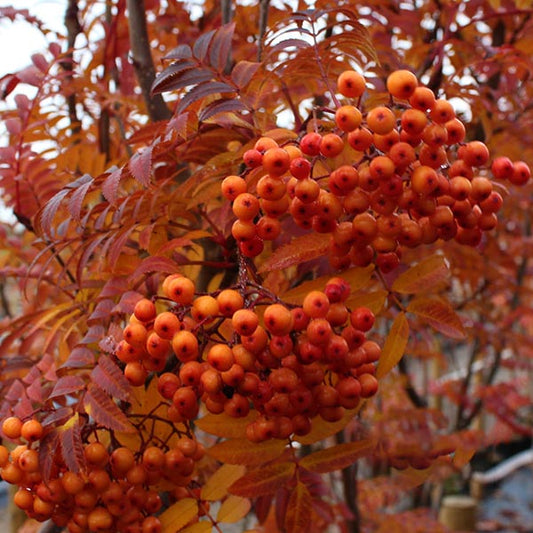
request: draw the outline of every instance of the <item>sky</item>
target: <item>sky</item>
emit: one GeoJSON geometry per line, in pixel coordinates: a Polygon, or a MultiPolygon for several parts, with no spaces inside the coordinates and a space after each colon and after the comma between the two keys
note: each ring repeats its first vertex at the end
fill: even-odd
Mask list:
{"type": "MultiPolygon", "coordinates": [[[[0,18],[0,49],[2,53],[0,57],[0,76],[17,69],[30,63],[30,56],[37,51],[41,51],[47,47],[47,41],[40,32],[27,23],[21,20],[12,21],[0,18]]],[[[28,9],[30,13],[43,21],[49,29],[64,32],[63,19],[67,0],[0,0],[0,7],[12,6],[18,9],[28,9]]]]}
{"type": "MultiPolygon", "coordinates": [[[[31,63],[30,57],[33,53],[45,50],[48,44],[42,33],[23,20],[16,19],[15,22],[0,17],[0,57],[0,77],[10,72],[18,70],[31,63]]],[[[50,29],[64,33],[63,19],[67,0],[0,0],[0,8],[12,6],[18,9],[28,9],[31,15],[39,18],[50,29]]],[[[13,214],[2,207],[0,198],[0,221],[13,221],[13,214]]],[[[2,143],[2,133],[0,129],[0,146],[2,143]]]]}

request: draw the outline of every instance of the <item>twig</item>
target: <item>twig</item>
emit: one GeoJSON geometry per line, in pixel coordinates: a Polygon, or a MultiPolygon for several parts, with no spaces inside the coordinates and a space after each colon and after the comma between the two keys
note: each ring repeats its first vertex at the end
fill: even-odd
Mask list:
{"type": "Polygon", "coordinates": [[[155,70],[151,54],[146,21],[145,5],[144,0],[127,0],[127,7],[129,14],[128,18],[130,37],[130,43],[133,63],[150,119],[156,121],[170,119],[171,113],[160,94],[151,95],[151,87],[155,77],[155,70]]]}
{"type": "Polygon", "coordinates": [[[259,23],[258,46],[257,57],[258,61],[262,61],[263,45],[263,40],[266,32],[268,21],[268,15],[270,0],[260,0],[259,7],[259,23]]]}

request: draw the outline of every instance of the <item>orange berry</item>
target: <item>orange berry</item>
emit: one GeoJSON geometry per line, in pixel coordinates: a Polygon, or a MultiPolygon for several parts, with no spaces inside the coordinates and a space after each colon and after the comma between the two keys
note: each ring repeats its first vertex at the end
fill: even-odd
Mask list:
{"type": "Polygon", "coordinates": [[[337,80],[337,88],[340,94],[346,97],[353,98],[361,96],[364,92],[366,88],[365,78],[358,72],[351,70],[347,70],[340,74],[337,80]]]}
{"type": "Polygon", "coordinates": [[[198,322],[202,322],[207,324],[212,322],[215,317],[219,314],[219,308],[217,300],[213,297],[209,295],[204,295],[196,298],[193,303],[191,310],[191,314],[194,319],[198,322]]]}
{"type": "Polygon", "coordinates": [[[300,148],[302,153],[310,156],[314,156],[320,154],[320,148],[322,137],[319,133],[313,132],[309,132],[302,137],[300,141],[300,148]]]}
{"type": "Polygon", "coordinates": [[[280,176],[286,172],[289,168],[290,162],[290,155],[282,148],[277,147],[273,148],[270,148],[263,154],[262,163],[264,169],[273,176],[280,176]]]}
{"type": "MultiPolygon", "coordinates": [[[[362,152],[366,151],[372,144],[374,139],[372,134],[366,127],[360,127],[348,133],[347,139],[348,143],[354,150],[362,152]]],[[[393,130],[391,128],[387,133],[393,130]]]]}
{"type": "Polygon", "coordinates": [[[336,110],[335,117],[335,122],[338,128],[345,132],[353,131],[355,129],[359,127],[362,121],[362,114],[357,107],[350,105],[345,105],[340,107],[336,110]]]}
{"type": "Polygon", "coordinates": [[[249,193],[242,193],[237,196],[233,203],[232,210],[236,217],[242,220],[252,220],[259,212],[259,208],[260,208],[258,199],[253,195],[249,193]]]}
{"type": "Polygon", "coordinates": [[[412,72],[403,69],[392,72],[387,79],[386,84],[388,92],[394,97],[402,99],[407,99],[412,96],[418,85],[418,81],[416,77],[412,72]]]}
{"type": "Polygon", "coordinates": [[[509,177],[509,181],[514,185],[518,186],[522,186],[526,184],[529,180],[531,175],[531,170],[527,163],[523,161],[517,161],[513,163],[513,174],[509,177]]]}
{"type": "Polygon", "coordinates": [[[2,424],[2,431],[5,436],[10,439],[14,440],[20,438],[22,426],[22,421],[17,416],[12,416],[5,419],[2,424]]]}
{"type": "MultiPolygon", "coordinates": [[[[165,311],[157,315],[154,322],[154,330],[157,335],[163,339],[170,340],[181,328],[181,323],[177,316],[173,313],[169,311],[165,311]]],[[[179,279],[185,279],[184,277],[179,279]]]]}
{"type": "Polygon", "coordinates": [[[454,119],[455,117],[455,112],[453,107],[451,103],[444,99],[437,99],[434,104],[430,112],[430,118],[435,122],[440,124],[444,124],[454,119]]]}
{"type": "Polygon", "coordinates": [[[221,188],[222,195],[228,200],[233,201],[240,194],[247,192],[247,186],[246,182],[242,177],[235,175],[229,175],[222,181],[221,188]]]}
{"type": "Polygon", "coordinates": [[[43,435],[44,430],[40,422],[34,419],[32,419],[23,423],[21,430],[21,437],[30,443],[39,440],[43,435]]]}
{"type": "Polygon", "coordinates": [[[291,331],[293,323],[293,318],[289,309],[280,304],[272,304],[267,306],[264,313],[263,319],[267,330],[274,335],[286,335],[291,331]]]}
{"type": "Polygon", "coordinates": [[[513,162],[509,158],[504,156],[501,156],[494,159],[491,166],[491,170],[493,174],[496,179],[508,179],[512,177],[514,171],[513,162]]]}
{"type": "Polygon", "coordinates": [[[193,300],[195,291],[194,282],[188,278],[183,276],[181,276],[169,281],[165,295],[178,304],[187,305],[191,304],[193,300]]]}
{"type": "Polygon", "coordinates": [[[258,326],[259,322],[258,317],[254,311],[250,309],[239,309],[233,314],[232,319],[232,324],[235,331],[240,335],[248,336],[253,334],[258,326]]]}
{"type": "Polygon", "coordinates": [[[414,192],[426,196],[432,193],[438,185],[438,179],[436,171],[432,168],[425,165],[421,165],[414,170],[411,176],[411,187],[414,192]]]}
{"type": "Polygon", "coordinates": [[[343,151],[344,147],[344,142],[342,138],[338,135],[334,133],[328,133],[323,136],[320,145],[320,153],[326,157],[335,157],[343,151]]]}
{"type": "Polygon", "coordinates": [[[179,360],[184,363],[190,361],[196,360],[199,353],[199,346],[197,338],[194,334],[187,330],[183,330],[176,333],[173,337],[171,342],[172,348],[179,360]]]}
{"type": "Polygon", "coordinates": [[[273,139],[269,137],[260,137],[256,142],[254,146],[254,149],[259,151],[259,152],[263,154],[268,150],[272,148],[278,148],[278,143],[273,139]]]}
{"type": "Polygon", "coordinates": [[[142,349],[145,346],[147,338],[147,329],[140,323],[130,323],[124,328],[123,333],[124,340],[130,345],[136,348],[142,349]]]}
{"type": "Polygon", "coordinates": [[[423,131],[427,124],[427,119],[426,115],[423,111],[415,109],[407,109],[401,113],[401,125],[402,129],[411,135],[420,135],[423,131]]]}
{"type": "Polygon", "coordinates": [[[127,363],[124,369],[124,375],[128,381],[132,386],[139,386],[144,385],[148,374],[143,365],[143,364],[137,361],[127,363]]]}
{"type": "Polygon", "coordinates": [[[392,110],[384,106],[377,106],[368,112],[366,119],[366,122],[369,129],[375,133],[384,135],[391,132],[394,128],[396,124],[396,119],[392,110]]]}
{"type": "Polygon", "coordinates": [[[224,316],[231,317],[237,310],[242,309],[244,303],[244,299],[238,291],[231,289],[225,289],[218,294],[216,298],[219,308],[220,313],[224,316]]]}
{"type": "Polygon", "coordinates": [[[423,111],[431,110],[435,103],[436,98],[432,90],[427,87],[421,86],[417,86],[408,100],[410,104],[413,108],[423,111]]]}

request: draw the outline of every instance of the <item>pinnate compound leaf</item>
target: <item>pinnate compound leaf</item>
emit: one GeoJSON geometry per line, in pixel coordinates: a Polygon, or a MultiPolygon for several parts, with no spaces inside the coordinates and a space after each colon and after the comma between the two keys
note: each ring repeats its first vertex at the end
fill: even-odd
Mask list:
{"type": "Polygon", "coordinates": [[[204,432],[220,437],[227,438],[244,438],[246,434],[246,428],[249,423],[254,421],[257,417],[257,411],[250,411],[247,417],[239,418],[233,418],[223,413],[219,415],[209,413],[201,418],[195,421],[195,425],[204,432]]]}
{"type": "Polygon", "coordinates": [[[95,383],[90,383],[88,389],[84,396],[84,407],[87,413],[99,424],[106,428],[128,433],[136,431],[124,413],[102,388],[95,383]]]}
{"type": "Polygon", "coordinates": [[[448,302],[440,298],[419,296],[413,299],[408,305],[407,310],[421,318],[439,332],[453,339],[464,339],[466,335],[460,318],[455,312],[448,302]]]}
{"type": "Polygon", "coordinates": [[[228,489],[234,482],[238,480],[244,475],[246,468],[244,465],[238,465],[224,464],[209,478],[202,488],[201,493],[201,497],[203,500],[212,501],[219,500],[228,494],[228,489]]]}
{"type": "Polygon", "coordinates": [[[177,108],[177,112],[180,113],[193,103],[208,96],[220,93],[232,93],[236,92],[236,89],[230,85],[226,83],[218,81],[207,81],[197,85],[190,90],[180,101],[177,108]]]}
{"type": "Polygon", "coordinates": [[[221,73],[224,69],[230,56],[233,36],[235,28],[235,22],[231,22],[220,27],[216,32],[212,41],[209,52],[209,57],[211,65],[221,73]]]}
{"type": "Polygon", "coordinates": [[[229,495],[223,502],[220,507],[216,518],[217,522],[234,523],[245,517],[248,513],[251,507],[251,503],[249,499],[240,497],[241,496],[229,495]]]}
{"type": "Polygon", "coordinates": [[[176,533],[181,530],[192,520],[198,515],[198,504],[195,498],[184,498],[172,505],[162,513],[159,517],[162,527],[162,533],[176,533]]]}
{"type": "Polygon", "coordinates": [[[249,466],[256,466],[275,459],[282,454],[286,447],[286,442],[282,440],[273,439],[260,443],[252,443],[245,438],[227,440],[219,443],[206,450],[207,454],[223,463],[244,465],[249,466]]]}
{"type": "Polygon", "coordinates": [[[241,60],[234,67],[231,74],[231,78],[234,83],[241,89],[248,85],[250,81],[260,66],[260,63],[241,60]]]}
{"type": "Polygon", "coordinates": [[[148,186],[150,182],[152,171],[152,147],[149,146],[134,154],[130,160],[128,166],[129,170],[135,179],[144,186],[148,186]]]}
{"type": "Polygon", "coordinates": [[[67,422],[58,428],[59,437],[63,458],[68,469],[73,472],[78,472],[84,469],[86,464],[85,459],[80,427],[80,422],[78,413],[75,413],[67,422]]]}
{"type": "Polygon", "coordinates": [[[282,246],[273,252],[271,256],[260,266],[259,272],[265,272],[286,268],[297,264],[324,256],[328,251],[330,240],[329,234],[317,233],[311,233],[295,238],[289,243],[282,246]]]}
{"type": "Polygon", "coordinates": [[[291,493],[287,507],[287,511],[285,519],[285,530],[292,533],[303,533],[308,531],[312,516],[312,498],[306,485],[299,481],[291,493]]]}
{"type": "Polygon", "coordinates": [[[70,214],[74,219],[79,220],[81,215],[81,211],[85,197],[89,189],[93,184],[94,181],[92,177],[86,174],[82,177],[86,178],[85,182],[80,184],[72,194],[69,199],[68,206],[68,210],[70,214]]]}
{"type": "Polygon", "coordinates": [[[91,375],[92,381],[96,382],[103,389],[111,396],[124,401],[129,401],[131,396],[131,386],[118,366],[106,355],[100,355],[97,366],[92,370],[91,375]]]}
{"type": "Polygon", "coordinates": [[[114,204],[117,198],[118,194],[118,189],[121,177],[122,177],[122,169],[116,168],[109,173],[103,182],[101,188],[102,193],[105,198],[109,203],[114,204]]]}
{"type": "Polygon", "coordinates": [[[85,380],[79,376],[73,375],[68,375],[58,379],[52,391],[49,396],[49,400],[50,399],[75,393],[85,388],[86,384],[85,380]]]}
{"type": "Polygon", "coordinates": [[[398,276],[392,286],[392,290],[404,294],[416,294],[429,291],[434,291],[448,279],[450,273],[444,257],[439,255],[433,255],[423,260],[398,276]]]}
{"type": "Polygon", "coordinates": [[[350,296],[346,302],[347,307],[354,308],[363,306],[369,308],[376,316],[380,313],[386,304],[389,293],[383,289],[380,289],[368,292],[360,291],[350,296]]]}
{"type": "Polygon", "coordinates": [[[409,325],[404,312],[400,312],[395,318],[391,328],[386,338],[379,361],[375,376],[380,379],[390,372],[403,356],[408,341],[409,333],[409,325]]]}
{"type": "Polygon", "coordinates": [[[300,466],[308,470],[318,473],[326,473],[342,469],[354,463],[356,460],[372,451],[376,443],[370,438],[355,442],[344,443],[309,454],[300,461],[300,466]]]}
{"type": "Polygon", "coordinates": [[[292,478],[294,474],[296,466],[294,462],[282,462],[260,467],[249,472],[234,483],[229,488],[229,492],[235,495],[250,498],[272,493],[292,478]]]}
{"type": "Polygon", "coordinates": [[[199,121],[204,121],[219,113],[236,112],[246,109],[246,107],[240,100],[236,99],[218,99],[206,106],[201,112],[199,116],[199,121]]]}
{"type": "Polygon", "coordinates": [[[328,437],[334,435],[345,428],[346,426],[353,418],[358,411],[359,407],[354,408],[356,409],[346,410],[343,416],[339,421],[333,422],[327,422],[319,416],[312,419],[312,429],[308,434],[301,436],[294,436],[294,439],[304,445],[313,444],[323,440],[328,437]]]}
{"type": "Polygon", "coordinates": [[[211,521],[206,520],[202,520],[192,524],[181,530],[181,533],[211,533],[213,528],[211,521]]]}
{"type": "Polygon", "coordinates": [[[193,46],[193,53],[196,58],[203,62],[207,54],[212,40],[217,30],[212,30],[202,34],[195,42],[193,46]]]}

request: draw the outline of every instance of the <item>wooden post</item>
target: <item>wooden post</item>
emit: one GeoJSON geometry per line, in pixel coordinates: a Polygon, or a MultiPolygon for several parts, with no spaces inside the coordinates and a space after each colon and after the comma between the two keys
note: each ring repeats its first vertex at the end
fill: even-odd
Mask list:
{"type": "Polygon", "coordinates": [[[439,514],[439,522],[453,531],[475,531],[476,524],[477,504],[476,500],[470,496],[456,495],[454,496],[447,496],[443,498],[439,514]]]}

